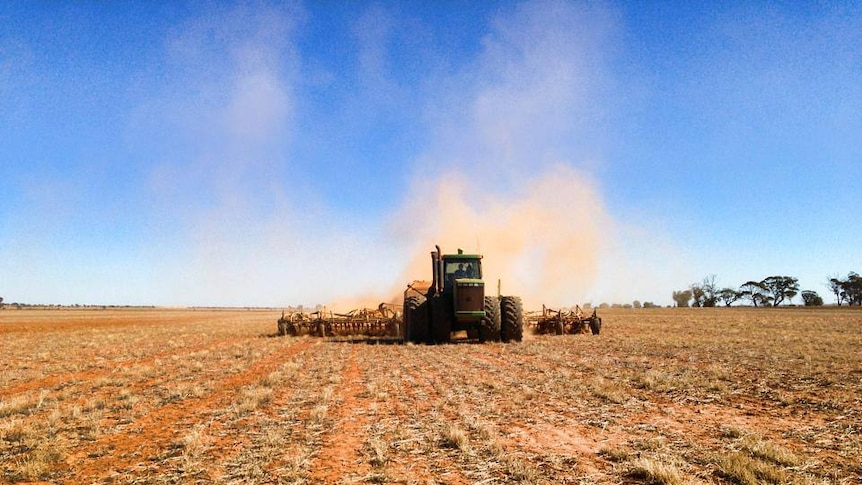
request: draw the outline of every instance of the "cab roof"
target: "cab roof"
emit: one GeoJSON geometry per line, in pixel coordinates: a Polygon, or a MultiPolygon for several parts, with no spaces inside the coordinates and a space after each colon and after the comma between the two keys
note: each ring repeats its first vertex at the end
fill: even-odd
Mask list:
{"type": "Polygon", "coordinates": [[[447,254],[442,256],[442,259],[446,260],[449,259],[478,260],[483,258],[481,254],[464,254],[463,250],[459,248],[457,254],[447,254]]]}
{"type": "Polygon", "coordinates": [[[448,255],[443,255],[443,259],[446,260],[452,259],[459,260],[477,260],[482,259],[483,256],[479,254],[446,254],[448,255]]]}

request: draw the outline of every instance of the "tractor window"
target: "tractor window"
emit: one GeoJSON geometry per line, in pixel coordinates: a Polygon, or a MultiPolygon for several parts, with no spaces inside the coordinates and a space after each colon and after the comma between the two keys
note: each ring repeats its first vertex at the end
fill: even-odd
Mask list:
{"type": "Polygon", "coordinates": [[[481,268],[478,260],[462,260],[460,261],[447,261],[445,265],[445,278],[448,283],[454,282],[455,279],[462,278],[481,278],[481,268]]]}

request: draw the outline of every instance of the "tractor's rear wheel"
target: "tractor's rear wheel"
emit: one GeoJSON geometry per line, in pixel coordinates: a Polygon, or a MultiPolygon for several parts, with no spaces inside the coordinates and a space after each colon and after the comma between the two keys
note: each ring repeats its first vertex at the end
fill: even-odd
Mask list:
{"type": "Polygon", "coordinates": [[[484,308],[485,316],[480,322],[478,332],[479,342],[486,342],[488,341],[495,342],[500,341],[501,318],[500,313],[500,303],[498,297],[486,296],[484,299],[484,308]]]}
{"type": "Polygon", "coordinates": [[[417,343],[423,343],[427,341],[428,335],[428,305],[426,299],[421,296],[410,296],[405,298],[404,305],[404,337],[406,341],[417,343]]]}
{"type": "Polygon", "coordinates": [[[523,338],[523,314],[522,303],[520,297],[510,296],[505,296],[501,298],[501,338],[503,342],[509,342],[513,341],[520,342],[523,338]]]}

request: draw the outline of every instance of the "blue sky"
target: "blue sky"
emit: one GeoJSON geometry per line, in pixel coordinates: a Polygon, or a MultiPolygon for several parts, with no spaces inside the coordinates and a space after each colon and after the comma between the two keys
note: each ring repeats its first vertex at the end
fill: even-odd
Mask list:
{"type": "Polygon", "coordinates": [[[798,276],[801,286],[827,296],[826,277],[862,270],[862,190],[862,6],[857,2],[343,2],[298,3],[156,2],[6,2],[0,5],[0,295],[8,301],[75,304],[260,305],[337,302],[356,305],[391,297],[410,280],[428,277],[428,254],[434,243],[484,252],[487,275],[534,305],[642,301],[669,304],[671,292],[713,274],[723,287],[776,274],[798,276]]]}

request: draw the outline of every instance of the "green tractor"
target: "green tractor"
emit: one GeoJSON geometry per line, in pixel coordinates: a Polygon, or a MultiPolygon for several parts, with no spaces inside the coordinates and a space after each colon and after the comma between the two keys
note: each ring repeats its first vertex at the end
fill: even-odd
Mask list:
{"type": "Polygon", "coordinates": [[[465,254],[460,248],[456,254],[443,255],[438,245],[431,253],[432,269],[432,280],[430,284],[415,282],[407,287],[404,297],[403,318],[401,334],[406,341],[416,343],[449,343],[453,332],[466,331],[467,337],[481,342],[494,341],[521,341],[523,336],[523,314],[521,298],[513,296],[486,296],[482,270],[482,256],[478,254],[465,254]]]}

